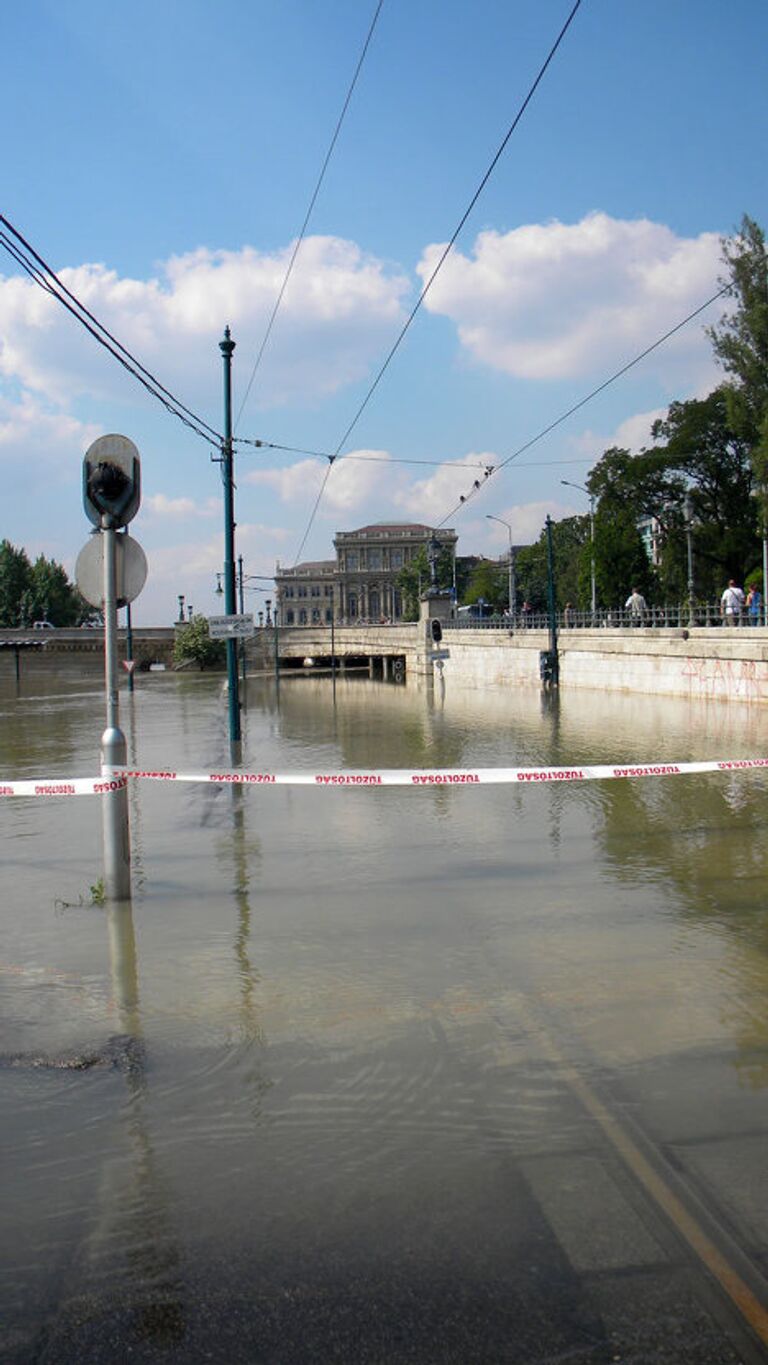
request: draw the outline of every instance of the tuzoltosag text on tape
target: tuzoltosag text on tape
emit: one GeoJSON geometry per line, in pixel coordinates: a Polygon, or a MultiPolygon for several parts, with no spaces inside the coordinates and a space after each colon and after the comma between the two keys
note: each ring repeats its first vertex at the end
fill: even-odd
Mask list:
{"type": "Polygon", "coordinates": [[[393,786],[422,787],[523,783],[538,784],[699,774],[768,768],[768,758],[696,761],[692,762],[536,768],[420,769],[387,769],[370,771],[273,773],[236,770],[201,773],[181,773],[170,768],[136,769],[120,766],[105,767],[101,778],[44,779],[0,782],[0,797],[101,795],[124,788],[130,779],[169,782],[189,782],[218,785],[342,787],[349,788],[393,786]]]}

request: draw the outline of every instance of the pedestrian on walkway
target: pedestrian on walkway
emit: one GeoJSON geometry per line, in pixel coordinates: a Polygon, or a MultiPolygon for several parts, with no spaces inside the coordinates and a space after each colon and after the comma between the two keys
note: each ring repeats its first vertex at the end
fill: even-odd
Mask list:
{"type": "Polygon", "coordinates": [[[756,626],[760,624],[762,615],[762,595],[759,589],[753,584],[749,589],[746,600],[746,610],[750,626],[756,626]]]}
{"type": "Polygon", "coordinates": [[[726,625],[732,626],[741,624],[744,605],[745,600],[743,590],[737,586],[735,579],[731,579],[721,597],[721,614],[726,625]]]}
{"type": "Polygon", "coordinates": [[[642,622],[644,615],[647,610],[647,605],[645,599],[637,587],[633,587],[630,595],[625,604],[625,610],[629,611],[631,624],[638,627],[642,622]]]}

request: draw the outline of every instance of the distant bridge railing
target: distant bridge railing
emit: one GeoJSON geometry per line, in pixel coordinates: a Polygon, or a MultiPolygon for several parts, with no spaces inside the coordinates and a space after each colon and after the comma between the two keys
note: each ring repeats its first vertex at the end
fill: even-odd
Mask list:
{"type": "MultiPolygon", "coordinates": [[[[634,613],[628,608],[599,608],[594,612],[567,608],[556,613],[556,622],[559,630],[607,628],[654,628],[662,630],[697,627],[721,627],[724,623],[719,602],[695,604],[692,612],[688,603],[659,606],[650,606],[640,613],[634,613]]],[[[548,630],[550,622],[548,612],[530,610],[479,617],[463,615],[443,623],[443,628],[449,630],[518,630],[531,629],[548,630]]],[[[767,625],[762,604],[758,613],[743,612],[738,621],[743,627],[767,625]]]]}

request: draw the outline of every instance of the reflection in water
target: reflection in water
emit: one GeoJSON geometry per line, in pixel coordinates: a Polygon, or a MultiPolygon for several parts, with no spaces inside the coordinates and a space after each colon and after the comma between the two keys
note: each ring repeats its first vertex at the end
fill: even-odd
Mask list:
{"type": "MultiPolygon", "coordinates": [[[[692,1347],[693,1272],[666,1255],[670,1237],[600,1141],[541,1040],[547,1030],[566,1040],[584,1078],[619,1082],[636,1121],[697,1178],[755,1258],[767,1251],[738,1198],[763,1169],[749,1154],[768,1117],[764,776],[754,773],[574,785],[362,790],[143,783],[131,789],[134,864],[142,874],[140,903],[108,908],[110,975],[105,974],[101,912],[85,905],[52,915],[64,865],[82,878],[92,804],[7,802],[2,811],[22,876],[9,881],[0,916],[9,963],[2,1019],[20,1043],[55,1051],[116,1028],[120,1066],[73,1073],[0,1071],[8,1116],[0,1132],[2,1167],[19,1191],[5,1248],[14,1324],[31,1335],[49,1313],[48,1359],[140,1359],[146,1361],[396,1359],[404,1341],[415,1360],[578,1359],[594,1365],[649,1341],[648,1358],[731,1362],[734,1352],[692,1347]]],[[[573,765],[760,754],[761,725],[747,709],[579,693],[394,686],[354,677],[284,679],[249,678],[244,760],[251,771],[573,765]]],[[[160,675],[139,681],[129,712],[129,751],[135,766],[204,772],[228,765],[226,710],[218,677],[160,675]]],[[[91,765],[90,698],[61,689],[61,741],[76,772],[91,765]]],[[[0,771],[36,722],[25,701],[2,695],[18,733],[14,742],[0,729],[0,771]]],[[[56,728],[56,688],[45,694],[45,724],[56,728]]],[[[40,1358],[36,1337],[23,1362],[40,1358]]]]}
{"type": "Polygon", "coordinates": [[[126,1138],[125,1155],[105,1162],[96,1206],[77,1270],[78,1287],[65,1306],[58,1330],[66,1341],[72,1332],[76,1336],[82,1319],[129,1312],[135,1339],[175,1345],[185,1337],[182,1290],[178,1274],[180,1258],[163,1183],[149,1134],[147,1061],[140,1009],[138,964],[131,903],[112,903],[107,910],[111,977],[115,1012],[127,1063],[121,1068],[129,1097],[120,1114],[126,1138]]]}

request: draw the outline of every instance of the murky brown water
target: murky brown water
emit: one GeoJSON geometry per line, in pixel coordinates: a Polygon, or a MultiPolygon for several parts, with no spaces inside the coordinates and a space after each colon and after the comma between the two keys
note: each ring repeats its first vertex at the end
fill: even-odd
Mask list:
{"type": "MultiPolygon", "coordinates": [[[[0,983],[3,1211],[0,1347],[4,1361],[258,1361],[271,1362],[723,1361],[766,1359],[768,1319],[759,1317],[768,1263],[768,934],[765,890],[768,777],[753,773],[546,787],[225,790],[144,783],[131,789],[135,892],[132,912],[92,906],[89,892],[102,873],[98,800],[6,800],[0,809],[4,873],[0,983]]],[[[766,715],[746,708],[572,692],[551,707],[536,692],[446,693],[368,682],[296,678],[249,683],[244,762],[263,770],[648,762],[765,755],[766,715]]],[[[20,686],[0,678],[0,776],[63,776],[95,773],[103,711],[98,673],[52,677],[30,667],[20,686]]],[[[230,765],[220,678],[142,676],[121,715],[134,765],[204,771],[230,765]]]]}

